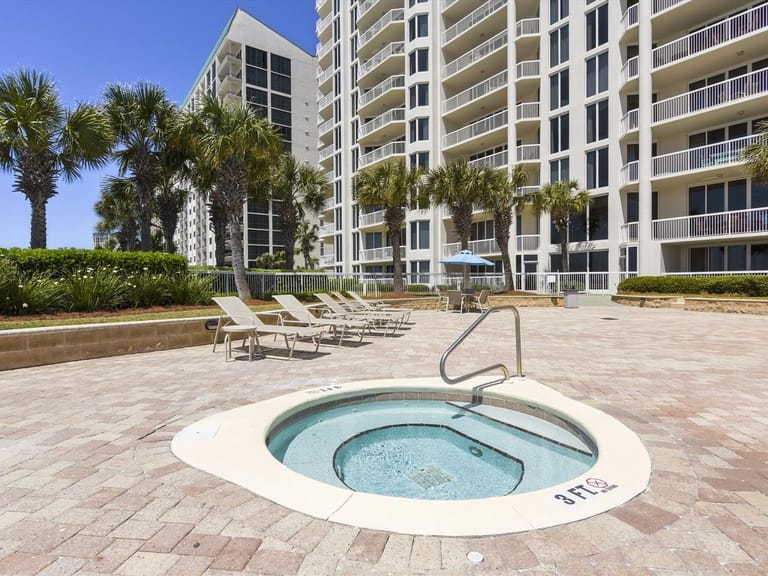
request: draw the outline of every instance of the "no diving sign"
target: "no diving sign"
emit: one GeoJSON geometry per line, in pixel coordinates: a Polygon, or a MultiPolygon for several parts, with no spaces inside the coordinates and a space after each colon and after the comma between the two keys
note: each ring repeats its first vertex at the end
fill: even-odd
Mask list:
{"type": "Polygon", "coordinates": [[[585,479],[584,483],[575,485],[565,491],[567,494],[558,493],[554,495],[555,499],[567,505],[573,505],[590,499],[601,494],[617,488],[619,486],[599,478],[591,477],[585,479]]]}

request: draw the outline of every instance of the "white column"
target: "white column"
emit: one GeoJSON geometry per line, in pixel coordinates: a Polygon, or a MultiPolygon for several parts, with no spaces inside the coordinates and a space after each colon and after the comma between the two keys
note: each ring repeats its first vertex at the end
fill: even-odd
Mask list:
{"type": "Polygon", "coordinates": [[[639,208],[638,247],[638,271],[640,275],[652,275],[658,273],[658,264],[651,241],[652,223],[652,132],[651,128],[652,114],[652,43],[651,2],[638,2],[639,14],[639,111],[639,208]]]}

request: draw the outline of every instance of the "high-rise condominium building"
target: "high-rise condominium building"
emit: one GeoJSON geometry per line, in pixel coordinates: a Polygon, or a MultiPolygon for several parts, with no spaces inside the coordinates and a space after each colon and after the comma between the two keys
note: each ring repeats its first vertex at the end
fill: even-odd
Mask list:
{"type": "MultiPolygon", "coordinates": [[[[750,180],[739,153],[757,139],[758,122],[768,116],[768,4],[751,0],[317,0],[320,162],[334,183],[324,216],[325,266],[341,271],[384,272],[391,268],[391,254],[380,211],[367,212],[357,207],[350,180],[358,170],[400,156],[410,164],[433,168],[460,158],[509,169],[518,164],[527,174],[525,193],[557,180],[575,180],[594,197],[586,214],[573,219],[569,231],[570,271],[660,273],[768,270],[768,188],[750,180]]],[[[457,251],[458,240],[447,212],[439,208],[408,211],[402,251],[407,273],[440,272],[440,259],[457,251]]],[[[510,246],[515,272],[544,273],[561,269],[560,241],[547,213],[538,216],[527,210],[517,215],[510,246]]],[[[470,249],[501,265],[491,215],[475,212],[470,249]]]]}
{"type": "MultiPolygon", "coordinates": [[[[317,165],[317,139],[316,58],[277,33],[243,10],[238,8],[223,31],[184,102],[183,107],[194,109],[203,94],[215,95],[224,102],[247,102],[271,121],[283,138],[285,149],[301,161],[317,165]]],[[[181,214],[176,238],[180,253],[186,256],[191,264],[214,265],[216,247],[204,195],[191,194],[181,214]]],[[[244,207],[244,245],[247,265],[253,265],[255,259],[265,253],[283,250],[278,218],[270,202],[258,202],[249,200],[244,207]]]]}

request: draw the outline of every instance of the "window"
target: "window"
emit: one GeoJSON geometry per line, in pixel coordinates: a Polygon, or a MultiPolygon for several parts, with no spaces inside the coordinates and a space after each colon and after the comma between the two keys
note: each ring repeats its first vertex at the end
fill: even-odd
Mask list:
{"type": "Polygon", "coordinates": [[[608,148],[607,147],[587,152],[586,156],[587,168],[587,189],[591,190],[595,188],[603,187],[608,185],[609,175],[608,148]]]}
{"type": "Polygon", "coordinates": [[[428,14],[418,14],[409,20],[409,40],[413,41],[415,38],[428,36],[428,14]]]}
{"type": "Polygon", "coordinates": [[[566,25],[550,33],[550,66],[553,67],[568,61],[569,55],[569,26],[566,25]]]}
{"type": "Polygon", "coordinates": [[[589,143],[608,138],[608,99],[586,106],[587,113],[586,124],[586,142],[589,143]]]}
{"type": "Polygon", "coordinates": [[[412,261],[410,264],[411,277],[409,282],[416,283],[426,284],[430,282],[430,261],[412,261]]]}
{"type": "Polygon", "coordinates": [[[429,160],[429,152],[419,152],[410,154],[409,158],[410,162],[410,168],[413,169],[417,167],[421,168],[426,171],[430,169],[429,160]]]}
{"type": "MultiPolygon", "coordinates": [[[[627,202],[626,221],[627,223],[639,221],[639,194],[636,192],[627,193],[627,202]]],[[[652,202],[651,206],[652,210],[651,220],[658,220],[658,191],[652,191],[652,202]]]]}
{"type": "Polygon", "coordinates": [[[415,250],[430,249],[430,221],[417,221],[410,223],[410,249],[415,250]]]}
{"type": "Polygon", "coordinates": [[[272,90],[289,94],[291,93],[291,79],[289,76],[285,76],[278,74],[272,73],[271,78],[271,86],[272,90]]]}
{"type": "Polygon", "coordinates": [[[589,97],[608,90],[608,53],[605,52],[586,60],[586,95],[589,97]]]}
{"type": "Polygon", "coordinates": [[[550,182],[565,181],[570,181],[569,168],[569,158],[563,158],[558,160],[554,160],[550,162],[550,182]]]}
{"type": "Polygon", "coordinates": [[[250,46],[246,46],[246,64],[256,66],[263,69],[267,69],[267,52],[250,46]]]}
{"type": "Polygon", "coordinates": [[[409,54],[409,73],[414,74],[418,72],[428,71],[428,49],[417,49],[409,54]]]}
{"type": "Polygon", "coordinates": [[[553,24],[558,21],[568,16],[569,9],[568,6],[569,3],[568,0],[550,0],[550,23],[553,24]]]}
{"type": "Polygon", "coordinates": [[[285,126],[291,126],[292,122],[291,113],[275,109],[273,109],[271,115],[271,121],[276,124],[279,124],[285,126]]]}
{"type": "Polygon", "coordinates": [[[569,146],[569,114],[563,114],[565,115],[550,119],[550,153],[556,153],[568,150],[569,146]]]}
{"type": "Polygon", "coordinates": [[[291,112],[291,99],[282,95],[273,93],[271,96],[271,107],[277,109],[291,112]]]}
{"type": "Polygon", "coordinates": [[[409,122],[409,133],[410,135],[409,142],[421,141],[429,139],[429,118],[417,118],[409,122]]]}
{"type": "Polygon", "coordinates": [[[471,234],[471,240],[486,240],[495,239],[494,220],[486,220],[472,223],[471,234]]]}
{"type": "Polygon", "coordinates": [[[550,76],[550,109],[555,110],[561,107],[569,105],[569,70],[567,69],[550,76]]]}
{"type": "Polygon", "coordinates": [[[291,60],[287,58],[280,56],[276,54],[270,54],[271,64],[271,71],[274,72],[289,76],[291,75],[291,60]]]}
{"type": "Polygon", "coordinates": [[[246,83],[252,85],[267,88],[267,71],[262,69],[246,65],[246,83]]]}
{"type": "Polygon", "coordinates": [[[421,84],[416,84],[409,87],[409,108],[412,108],[420,106],[428,106],[429,85],[425,83],[421,84]]]}
{"type": "Polygon", "coordinates": [[[586,47],[587,51],[591,50],[608,42],[608,5],[607,3],[587,13],[586,18],[586,47]]]}

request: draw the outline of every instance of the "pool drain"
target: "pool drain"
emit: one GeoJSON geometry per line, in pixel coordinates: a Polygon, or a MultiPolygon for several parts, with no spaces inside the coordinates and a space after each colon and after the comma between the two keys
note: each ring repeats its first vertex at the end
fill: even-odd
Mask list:
{"type": "Polygon", "coordinates": [[[479,563],[483,562],[484,558],[484,556],[479,552],[475,551],[471,551],[467,554],[467,558],[470,562],[475,563],[479,563]]]}

